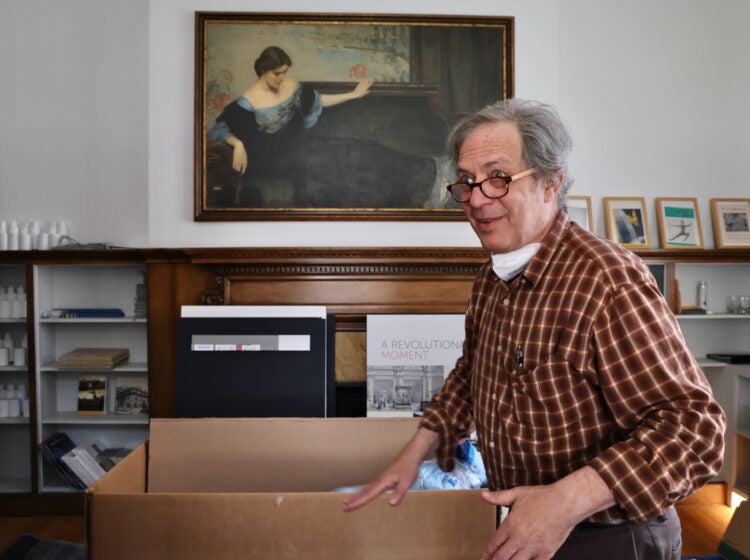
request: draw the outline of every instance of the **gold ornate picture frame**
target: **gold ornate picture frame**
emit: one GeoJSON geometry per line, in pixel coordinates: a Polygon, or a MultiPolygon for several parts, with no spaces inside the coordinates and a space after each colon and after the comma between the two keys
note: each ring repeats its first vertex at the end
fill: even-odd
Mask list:
{"type": "Polygon", "coordinates": [[[238,13],[195,12],[195,119],[194,220],[463,220],[463,213],[444,189],[453,176],[444,143],[449,129],[460,115],[513,95],[513,17],[238,13]],[[272,70],[283,70],[284,86],[276,85],[274,103],[253,98],[253,85],[270,77],[272,70]],[[281,66],[268,70],[268,46],[286,53],[281,66]]]}

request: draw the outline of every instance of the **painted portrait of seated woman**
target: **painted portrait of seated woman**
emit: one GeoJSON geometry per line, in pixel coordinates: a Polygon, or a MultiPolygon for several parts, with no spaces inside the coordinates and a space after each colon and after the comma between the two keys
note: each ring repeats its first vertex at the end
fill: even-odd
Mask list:
{"type": "Polygon", "coordinates": [[[343,207],[378,207],[385,199],[400,206],[409,207],[427,203],[433,186],[437,192],[442,184],[434,185],[440,163],[437,159],[406,153],[365,138],[327,136],[311,132],[321,118],[325,108],[360,99],[368,94],[372,81],[366,79],[359,81],[351,91],[337,94],[323,94],[287,75],[293,63],[288,55],[281,47],[271,46],[263,50],[253,66],[258,79],[237,99],[226,106],[209,132],[209,140],[226,144],[231,147],[231,167],[240,185],[237,203],[244,206],[343,207]],[[399,187],[399,176],[410,177],[421,189],[399,187]]]}
{"type": "MultiPolygon", "coordinates": [[[[374,81],[367,73],[383,76],[376,64],[351,63],[347,75],[348,81],[311,81],[310,55],[292,40],[294,51],[281,44],[267,44],[254,55],[245,52],[247,75],[237,77],[238,55],[228,61],[225,68],[218,62],[206,84],[207,105],[205,145],[205,204],[209,208],[230,210],[248,208],[273,209],[457,209],[445,188],[452,178],[444,143],[451,123],[461,113],[442,107],[461,108],[462,96],[444,103],[435,79],[430,79],[431,87],[413,87],[416,33],[408,29],[408,36],[387,42],[392,45],[410,44],[410,62],[389,54],[388,63],[399,75],[383,77],[387,82],[374,81]]],[[[468,102],[467,110],[499,95],[489,71],[484,97],[468,102]]],[[[325,58],[339,65],[348,63],[347,54],[339,48],[325,58]]],[[[433,41],[425,29],[423,41],[433,41]]],[[[322,39],[316,37],[317,50],[322,39]]]]}

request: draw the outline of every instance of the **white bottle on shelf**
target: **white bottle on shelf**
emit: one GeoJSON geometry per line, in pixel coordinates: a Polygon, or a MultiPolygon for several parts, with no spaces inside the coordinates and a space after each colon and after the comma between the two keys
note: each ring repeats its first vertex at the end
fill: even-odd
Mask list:
{"type": "Polygon", "coordinates": [[[27,318],[27,306],[26,295],[23,286],[18,286],[15,292],[14,298],[11,302],[11,318],[27,318]]]}
{"type": "Polygon", "coordinates": [[[66,236],[69,234],[69,230],[67,222],[61,219],[58,219],[56,223],[56,231],[59,236],[66,236]]]}
{"type": "Polygon", "coordinates": [[[12,221],[8,229],[8,250],[18,250],[19,246],[19,231],[17,223],[18,222],[12,221]]]}
{"type": "Polygon", "coordinates": [[[9,296],[4,287],[0,286],[0,319],[6,319],[10,318],[11,314],[11,305],[10,301],[9,296]]]}
{"type": "Polygon", "coordinates": [[[32,249],[36,250],[40,248],[39,245],[40,233],[41,229],[38,221],[32,221],[29,225],[29,233],[31,236],[32,249]]]}
{"type": "Polygon", "coordinates": [[[32,239],[31,235],[29,231],[29,224],[25,222],[20,225],[19,230],[19,250],[32,250],[32,239]]]}
{"type": "Polygon", "coordinates": [[[7,223],[4,221],[0,221],[0,251],[8,250],[8,232],[7,223]]]}
{"type": "Polygon", "coordinates": [[[699,308],[704,310],[708,310],[708,302],[707,283],[704,279],[698,282],[697,293],[697,303],[699,308]]]}
{"type": "Polygon", "coordinates": [[[13,358],[14,348],[15,348],[13,339],[10,333],[6,332],[3,338],[3,343],[4,347],[8,349],[9,358],[9,362],[13,364],[13,358]]]}

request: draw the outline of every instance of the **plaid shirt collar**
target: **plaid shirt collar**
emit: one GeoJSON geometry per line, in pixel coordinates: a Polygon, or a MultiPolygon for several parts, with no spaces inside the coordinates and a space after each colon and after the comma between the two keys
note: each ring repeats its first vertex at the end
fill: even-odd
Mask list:
{"type": "Polygon", "coordinates": [[[555,220],[541,242],[541,246],[537,252],[528,264],[521,275],[533,286],[536,286],[543,276],[553,256],[561,244],[565,235],[570,227],[570,219],[565,211],[560,210],[555,220]]]}

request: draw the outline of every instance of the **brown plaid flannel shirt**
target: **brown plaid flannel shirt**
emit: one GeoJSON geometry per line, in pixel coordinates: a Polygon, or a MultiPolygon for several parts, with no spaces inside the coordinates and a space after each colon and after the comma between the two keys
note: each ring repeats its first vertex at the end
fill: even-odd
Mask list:
{"type": "Polygon", "coordinates": [[[617,505],[590,518],[591,522],[625,518],[637,523],[662,513],[665,508],[696,490],[718,472],[723,459],[724,412],[713,398],[710,386],[685,343],[679,327],[647,268],[636,255],[581,228],[562,211],[525,271],[507,284],[494,275],[490,261],[484,265],[475,281],[466,314],[466,335],[462,357],[426,411],[421,425],[440,434],[438,458],[443,468],[452,469],[455,444],[476,428],[491,490],[551,483],[584,466],[592,466],[612,490],[617,505]]]}

